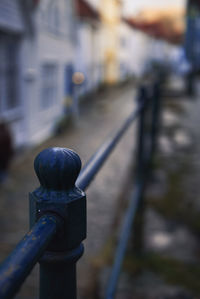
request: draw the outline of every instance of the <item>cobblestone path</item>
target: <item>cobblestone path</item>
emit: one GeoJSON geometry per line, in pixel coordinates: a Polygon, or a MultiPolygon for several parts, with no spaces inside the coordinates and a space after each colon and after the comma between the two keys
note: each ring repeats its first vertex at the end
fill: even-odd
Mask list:
{"type": "MultiPolygon", "coordinates": [[[[200,260],[199,241],[200,223],[199,219],[200,207],[199,191],[200,171],[200,165],[199,161],[200,153],[199,113],[200,109],[199,92],[196,97],[190,98],[184,95],[184,82],[179,78],[171,77],[166,87],[166,91],[170,91],[171,96],[165,96],[162,100],[162,124],[159,136],[157,156],[153,174],[149,182],[145,197],[146,208],[144,215],[144,246],[140,256],[134,256],[131,244],[128,249],[124,263],[124,267],[119,281],[116,299],[196,299],[200,298],[200,285],[199,281],[200,273],[200,260]],[[176,97],[177,92],[182,91],[181,96],[176,97]]],[[[107,279],[109,275],[112,256],[111,249],[104,258],[105,262],[100,275],[101,282],[99,290],[102,299],[107,279]]]]}

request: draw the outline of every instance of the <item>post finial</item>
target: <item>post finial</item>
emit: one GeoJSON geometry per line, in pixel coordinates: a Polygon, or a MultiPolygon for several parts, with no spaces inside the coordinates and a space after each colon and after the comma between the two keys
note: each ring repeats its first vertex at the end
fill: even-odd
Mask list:
{"type": "Polygon", "coordinates": [[[52,148],[48,148],[39,153],[35,159],[34,164],[35,171],[42,187],[49,190],[62,191],[72,189],[79,174],[81,167],[81,161],[78,155],[73,151],[69,149],[65,148],[54,147],[52,148]]]}

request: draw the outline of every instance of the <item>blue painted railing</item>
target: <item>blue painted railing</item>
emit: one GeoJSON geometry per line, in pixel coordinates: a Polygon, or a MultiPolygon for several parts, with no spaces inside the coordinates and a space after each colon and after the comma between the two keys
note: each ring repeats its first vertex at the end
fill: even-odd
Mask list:
{"type": "Polygon", "coordinates": [[[134,228],[133,221],[138,213],[142,217],[143,205],[143,195],[148,172],[156,146],[156,138],[159,118],[160,80],[156,80],[153,84],[140,87],[137,98],[138,107],[121,126],[115,135],[106,140],[80,172],[81,166],[81,161],[78,155],[71,150],[63,148],[50,148],[43,151],[35,158],[34,167],[40,183],[40,187],[30,194],[30,223],[31,231],[27,233],[11,254],[2,264],[0,270],[0,299],[13,298],[36,263],[40,262],[40,299],[76,299],[76,263],[83,253],[84,249],[81,242],[86,238],[86,197],[84,192],[87,188],[121,138],[133,122],[138,118],[137,167],[137,172],[134,190],[129,202],[129,206],[126,212],[110,278],[105,296],[108,299],[114,298],[122,264],[128,242],[132,229],[136,232],[135,245],[136,250],[141,250],[142,238],[140,234],[141,227],[134,228]]]}

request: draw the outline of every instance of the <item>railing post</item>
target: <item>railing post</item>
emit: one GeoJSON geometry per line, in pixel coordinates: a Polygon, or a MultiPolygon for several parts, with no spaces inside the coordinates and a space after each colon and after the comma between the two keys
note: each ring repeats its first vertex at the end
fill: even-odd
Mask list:
{"type": "Polygon", "coordinates": [[[186,94],[189,96],[194,96],[195,94],[195,90],[194,86],[195,76],[194,71],[191,70],[186,76],[186,94]]]}
{"type": "Polygon", "coordinates": [[[151,168],[154,161],[155,152],[157,147],[157,144],[158,130],[160,126],[160,85],[161,83],[159,79],[157,77],[153,85],[152,100],[152,111],[151,130],[151,146],[150,150],[151,168]]]}
{"type": "Polygon", "coordinates": [[[45,214],[52,214],[61,219],[61,223],[60,227],[45,253],[40,260],[40,299],[76,299],[76,263],[83,253],[83,245],[80,243],[86,238],[86,199],[85,195],[80,189],[75,186],[75,182],[80,171],[81,167],[81,161],[78,155],[74,152],[68,149],[62,148],[50,148],[41,152],[36,158],[34,164],[35,170],[41,185],[40,187],[30,194],[30,220],[31,226],[35,223],[38,218],[45,214]]]}
{"type": "Polygon", "coordinates": [[[147,154],[146,150],[147,148],[147,140],[146,127],[147,107],[148,106],[147,99],[148,96],[147,91],[147,86],[141,86],[138,91],[137,104],[139,107],[143,102],[143,108],[142,106],[141,112],[138,119],[137,130],[137,151],[136,156],[137,154],[136,167],[136,176],[138,181],[142,179],[144,175],[144,170],[146,166],[146,162],[147,154]]]}
{"type": "MultiPolygon", "coordinates": [[[[147,156],[146,149],[146,121],[147,106],[148,104],[146,101],[148,96],[147,93],[147,86],[141,86],[138,92],[137,103],[139,107],[143,102],[143,106],[138,120],[137,135],[137,149],[136,158],[137,156],[136,165],[136,184],[139,185],[139,184],[144,185],[146,165],[146,160],[147,156]]],[[[137,209],[136,217],[135,218],[135,222],[133,226],[133,249],[136,254],[140,254],[142,250],[143,246],[143,237],[144,215],[144,208],[143,191],[141,191],[137,209]]]]}

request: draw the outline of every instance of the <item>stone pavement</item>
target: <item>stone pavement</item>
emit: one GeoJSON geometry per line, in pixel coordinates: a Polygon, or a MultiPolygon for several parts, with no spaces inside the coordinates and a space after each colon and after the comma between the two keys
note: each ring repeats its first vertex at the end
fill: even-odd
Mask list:
{"type": "MultiPolygon", "coordinates": [[[[98,95],[82,104],[80,112],[80,116],[76,124],[70,127],[58,136],[52,138],[43,144],[18,156],[13,163],[10,170],[10,177],[6,184],[0,187],[0,228],[1,232],[0,253],[0,259],[3,260],[27,231],[28,229],[28,193],[33,190],[38,186],[38,182],[33,170],[33,162],[34,158],[38,152],[45,148],[55,146],[72,148],[79,154],[84,164],[110,133],[115,131],[134,108],[135,107],[134,98],[135,90],[133,84],[131,83],[125,85],[103,91],[98,95]]],[[[88,236],[85,242],[85,253],[78,266],[78,285],[80,298],[87,298],[91,283],[91,262],[96,255],[100,252],[110,235],[112,226],[116,218],[116,214],[118,210],[118,203],[121,198],[121,191],[126,181],[129,169],[134,153],[134,125],[122,140],[90,187],[87,193],[88,217],[88,236]]],[[[30,298],[38,298],[38,268],[36,268],[28,279],[17,297],[21,299],[30,298]]]]}
{"type": "MultiPolygon", "coordinates": [[[[200,213],[200,200],[199,196],[200,192],[199,184],[200,180],[200,145],[199,116],[200,110],[199,93],[196,97],[190,98],[183,93],[181,97],[175,97],[172,92],[170,97],[163,98],[162,103],[162,126],[160,133],[156,162],[154,172],[146,191],[145,203],[146,202],[144,233],[144,244],[143,253],[138,257],[134,256],[131,244],[126,255],[123,270],[119,282],[116,299],[196,299],[200,298],[200,243],[199,239],[200,225],[199,217],[200,213]]],[[[110,269],[110,262],[112,259],[112,250],[109,250],[104,258],[104,265],[99,276],[101,282],[99,290],[102,299],[110,269]]],[[[182,80],[173,77],[169,82],[167,88],[184,91],[184,86],[182,80]]]]}

